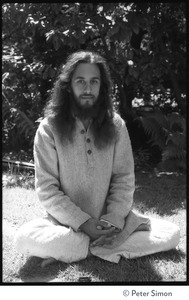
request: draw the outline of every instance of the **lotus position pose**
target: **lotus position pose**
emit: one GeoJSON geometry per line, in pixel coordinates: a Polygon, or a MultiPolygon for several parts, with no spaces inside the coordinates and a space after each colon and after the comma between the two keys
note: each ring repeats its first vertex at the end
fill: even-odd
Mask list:
{"type": "Polygon", "coordinates": [[[46,217],[33,220],[21,226],[18,230],[15,237],[15,243],[17,250],[30,256],[37,256],[49,260],[58,260],[69,263],[85,259],[89,255],[93,255],[108,261],[118,263],[121,257],[130,259],[175,248],[179,242],[179,229],[177,225],[161,219],[149,217],[135,213],[132,208],[135,185],[133,155],[129,135],[124,121],[113,109],[111,94],[111,82],[109,70],[105,59],[96,53],[85,51],[79,51],[70,56],[61,71],[44,112],[44,118],[41,122],[36,133],[34,144],[35,174],[36,193],[47,213],[46,217]]]}

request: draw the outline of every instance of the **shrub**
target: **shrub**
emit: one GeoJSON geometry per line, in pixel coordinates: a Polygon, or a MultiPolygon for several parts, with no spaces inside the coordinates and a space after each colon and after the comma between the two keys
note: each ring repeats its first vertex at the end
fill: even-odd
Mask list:
{"type": "Polygon", "coordinates": [[[34,189],[35,185],[34,183],[35,179],[34,180],[34,175],[27,174],[25,173],[16,174],[12,174],[6,173],[8,174],[4,174],[3,177],[2,184],[3,182],[3,187],[9,188],[13,187],[18,186],[28,189],[34,189]]]}
{"type": "Polygon", "coordinates": [[[148,149],[143,149],[141,146],[138,150],[134,151],[133,155],[134,157],[135,169],[138,170],[142,168],[145,168],[150,169],[150,157],[151,155],[148,149]]]}
{"type": "Polygon", "coordinates": [[[151,137],[149,142],[153,145],[157,145],[160,149],[162,153],[162,161],[160,165],[161,167],[176,170],[180,169],[186,171],[186,123],[184,118],[178,113],[174,112],[167,115],[163,114],[160,110],[156,110],[149,113],[143,112],[142,115],[138,119],[142,124],[145,131],[151,137]]]}

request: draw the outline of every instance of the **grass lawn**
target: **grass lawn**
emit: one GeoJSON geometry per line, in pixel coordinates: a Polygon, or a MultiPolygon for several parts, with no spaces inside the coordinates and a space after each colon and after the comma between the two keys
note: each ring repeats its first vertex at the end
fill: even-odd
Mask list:
{"type": "Polygon", "coordinates": [[[31,282],[78,282],[79,276],[90,276],[93,282],[111,283],[126,282],[157,282],[170,281],[182,282],[186,281],[186,184],[185,176],[176,174],[168,175],[162,174],[158,176],[154,173],[150,173],[136,172],[136,190],[134,198],[134,208],[139,212],[169,220],[179,225],[181,234],[180,242],[178,248],[167,252],[152,255],[136,259],[128,260],[122,258],[118,264],[108,262],[96,257],[91,257],[79,262],[68,264],[57,261],[43,268],[41,266],[42,259],[35,257],[28,258],[16,252],[13,242],[13,237],[16,229],[24,223],[35,218],[44,215],[44,210],[38,201],[34,190],[30,189],[29,190],[19,187],[3,188],[3,283],[31,282]]]}

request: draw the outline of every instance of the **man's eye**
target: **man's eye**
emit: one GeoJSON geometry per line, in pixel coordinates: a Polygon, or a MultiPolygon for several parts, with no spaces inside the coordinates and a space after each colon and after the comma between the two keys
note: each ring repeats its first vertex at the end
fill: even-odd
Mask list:
{"type": "Polygon", "coordinates": [[[97,85],[99,81],[95,79],[91,80],[91,83],[95,85],[96,83],[97,85]]]}
{"type": "Polygon", "coordinates": [[[84,84],[85,83],[84,80],[81,79],[76,82],[76,83],[80,84],[84,84]]]}

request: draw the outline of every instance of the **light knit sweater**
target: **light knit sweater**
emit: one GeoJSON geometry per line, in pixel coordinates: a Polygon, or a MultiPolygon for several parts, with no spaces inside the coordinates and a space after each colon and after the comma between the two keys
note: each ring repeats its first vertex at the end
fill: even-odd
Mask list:
{"type": "Polygon", "coordinates": [[[77,232],[79,227],[91,217],[105,220],[113,224],[118,228],[123,229],[126,217],[129,213],[133,202],[134,184],[134,165],[130,139],[124,121],[119,115],[115,113],[114,120],[119,132],[118,140],[112,145],[104,149],[100,150],[94,145],[94,139],[89,125],[87,131],[80,120],[76,118],[76,129],[73,142],[66,145],[62,144],[59,137],[47,118],[42,120],[36,133],[34,144],[34,150],[36,185],[36,191],[39,199],[47,212],[61,224],[72,227],[77,232]]]}

